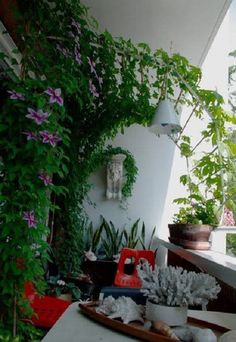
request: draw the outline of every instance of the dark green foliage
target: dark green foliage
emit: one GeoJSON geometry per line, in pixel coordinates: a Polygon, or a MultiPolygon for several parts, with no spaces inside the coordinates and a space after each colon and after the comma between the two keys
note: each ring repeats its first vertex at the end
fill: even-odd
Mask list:
{"type": "Polygon", "coordinates": [[[150,240],[148,244],[146,244],[146,227],[144,222],[143,222],[141,231],[140,238],[139,240],[141,245],[144,250],[150,250],[151,248],[152,241],[155,233],[156,231],[156,225],[153,229],[151,235],[150,240]]]}
{"type": "MultiPolygon", "coordinates": [[[[178,223],[201,224],[207,224],[215,226],[217,226],[219,219],[217,216],[217,210],[215,206],[215,201],[213,200],[209,200],[205,201],[203,198],[198,202],[194,202],[193,198],[191,203],[187,198],[184,203],[187,207],[181,207],[179,210],[178,214],[175,214],[173,219],[174,223],[178,223]]],[[[180,204],[184,204],[183,203],[182,199],[176,199],[175,202],[180,204]]]]}
{"type": "Polygon", "coordinates": [[[146,227],[144,221],[140,232],[139,225],[140,219],[137,219],[132,226],[124,229],[115,227],[112,221],[108,221],[102,216],[102,222],[98,228],[94,230],[92,222],[90,223],[85,231],[84,240],[84,251],[90,250],[95,253],[96,256],[100,257],[99,253],[102,253],[102,258],[111,259],[120,252],[123,247],[135,249],[135,248],[150,249],[153,237],[157,228],[155,226],[152,232],[149,243],[147,245],[146,238],[146,227]]]}
{"type": "Polygon", "coordinates": [[[107,259],[113,259],[113,255],[114,256],[118,254],[120,250],[124,232],[119,229],[120,228],[115,228],[114,224],[110,221],[109,224],[103,217],[102,219],[102,223],[101,227],[104,229],[105,233],[105,237],[102,237],[102,246],[104,250],[107,259]]]}
{"type": "Polygon", "coordinates": [[[48,282],[49,287],[47,290],[47,294],[49,295],[53,295],[58,297],[63,294],[69,294],[72,296],[72,300],[77,301],[80,299],[81,295],[80,289],[73,283],[71,282],[67,282],[61,279],[60,275],[56,276],[50,276],[47,282],[48,282]]]}
{"type": "Polygon", "coordinates": [[[126,247],[134,249],[137,245],[139,241],[138,229],[138,225],[140,220],[139,218],[132,226],[129,230],[124,230],[124,240],[123,247],[126,247]]]}
{"type": "Polygon", "coordinates": [[[85,251],[89,251],[90,249],[93,253],[97,254],[99,246],[101,239],[101,235],[103,231],[103,223],[101,224],[99,228],[95,230],[92,223],[91,221],[87,228],[84,229],[84,243],[83,250],[85,251]]]}

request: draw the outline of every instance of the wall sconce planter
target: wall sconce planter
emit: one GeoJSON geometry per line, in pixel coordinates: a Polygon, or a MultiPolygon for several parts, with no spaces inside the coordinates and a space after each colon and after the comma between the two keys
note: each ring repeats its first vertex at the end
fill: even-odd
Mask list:
{"type": "Polygon", "coordinates": [[[115,154],[108,163],[107,166],[107,186],[106,195],[107,199],[117,199],[121,200],[122,198],[122,194],[123,174],[123,163],[126,157],[124,154],[115,154]]]}
{"type": "Polygon", "coordinates": [[[100,166],[106,165],[107,169],[107,188],[105,193],[106,199],[113,199],[124,200],[131,196],[134,183],[135,183],[138,170],[135,159],[129,150],[124,149],[120,147],[113,147],[109,144],[105,149],[97,151],[93,156],[93,158],[91,161],[91,167],[90,172],[93,172],[100,166]]]}

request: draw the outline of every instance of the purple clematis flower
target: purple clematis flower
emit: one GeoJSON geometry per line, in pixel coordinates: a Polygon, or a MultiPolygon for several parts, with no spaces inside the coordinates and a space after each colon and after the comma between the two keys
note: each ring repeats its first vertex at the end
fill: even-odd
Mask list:
{"type": "Polygon", "coordinates": [[[74,33],[71,31],[69,31],[68,35],[70,36],[68,37],[75,38],[76,37],[74,33]]]}
{"type": "Polygon", "coordinates": [[[50,104],[54,103],[58,103],[62,107],[64,102],[62,97],[61,96],[61,90],[60,88],[54,89],[50,87],[44,92],[50,96],[49,102],[50,104]]]}
{"type": "Polygon", "coordinates": [[[34,109],[30,108],[28,108],[28,115],[27,113],[26,117],[33,120],[37,125],[41,125],[43,122],[47,121],[48,116],[49,118],[49,113],[45,112],[44,113],[41,109],[36,111],[34,109]]]}
{"type": "Polygon", "coordinates": [[[16,100],[20,100],[24,101],[25,100],[25,96],[21,93],[16,92],[15,90],[11,91],[9,91],[11,90],[7,91],[10,95],[10,99],[16,100]]]}
{"type": "Polygon", "coordinates": [[[52,177],[45,172],[41,172],[38,177],[39,179],[43,181],[44,185],[47,186],[52,184],[52,177]]]}
{"type": "Polygon", "coordinates": [[[73,19],[72,20],[71,25],[76,28],[78,34],[80,35],[81,33],[81,27],[80,23],[76,21],[73,19]]]}
{"type": "Polygon", "coordinates": [[[42,139],[42,142],[46,144],[50,144],[53,147],[55,147],[57,143],[61,141],[62,140],[58,135],[57,133],[51,133],[45,130],[46,131],[42,131],[41,130],[40,135],[42,139]]]}
{"type": "Polygon", "coordinates": [[[78,64],[81,65],[82,62],[81,58],[81,54],[79,49],[79,45],[75,46],[75,59],[78,64]]]}
{"type": "Polygon", "coordinates": [[[33,140],[37,141],[38,139],[37,134],[33,132],[29,131],[27,132],[22,132],[22,134],[25,134],[27,139],[27,141],[33,140]]]}
{"type": "Polygon", "coordinates": [[[99,93],[98,93],[96,88],[94,84],[93,85],[91,78],[89,81],[89,89],[91,93],[94,97],[99,97],[99,93]]]}
{"type": "Polygon", "coordinates": [[[100,86],[101,87],[103,83],[103,78],[102,77],[98,77],[98,82],[100,86]]]}
{"type": "Polygon", "coordinates": [[[93,74],[97,75],[95,67],[97,65],[88,57],[87,56],[88,64],[89,64],[91,73],[95,73],[93,74]]]}
{"type": "Polygon", "coordinates": [[[64,56],[68,58],[70,55],[69,49],[67,48],[61,47],[58,43],[56,46],[57,50],[63,54],[64,56]]]}
{"type": "Polygon", "coordinates": [[[37,223],[35,218],[35,214],[33,210],[31,211],[27,211],[23,212],[23,220],[27,221],[28,227],[30,228],[34,227],[35,228],[37,223]]]}

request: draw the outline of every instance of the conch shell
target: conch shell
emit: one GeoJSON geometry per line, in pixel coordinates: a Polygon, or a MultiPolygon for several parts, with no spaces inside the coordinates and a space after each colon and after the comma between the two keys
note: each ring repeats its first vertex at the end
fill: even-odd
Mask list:
{"type": "Polygon", "coordinates": [[[106,315],[110,318],[121,318],[123,322],[123,323],[127,324],[132,321],[139,321],[143,323],[144,322],[143,318],[144,308],[142,305],[138,305],[129,297],[122,296],[116,299],[115,299],[111,296],[107,296],[103,301],[96,310],[97,312],[102,313],[106,315]]]}
{"type": "Polygon", "coordinates": [[[160,320],[156,321],[153,321],[152,324],[153,328],[165,336],[169,337],[171,339],[176,341],[180,341],[178,337],[176,336],[174,332],[170,327],[169,325],[168,325],[164,322],[160,320]]]}

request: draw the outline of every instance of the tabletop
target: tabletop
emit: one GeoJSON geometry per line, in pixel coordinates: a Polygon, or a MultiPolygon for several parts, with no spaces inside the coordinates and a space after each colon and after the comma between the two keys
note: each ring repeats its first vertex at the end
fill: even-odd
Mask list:
{"type": "MultiPolygon", "coordinates": [[[[43,339],[42,342],[96,342],[134,342],[140,341],[139,339],[127,336],[116,331],[110,329],[92,320],[81,313],[78,307],[79,302],[72,303],[43,339]]],[[[220,325],[230,329],[235,329],[236,325],[236,314],[206,311],[190,310],[188,312],[188,316],[196,318],[220,325]]]]}

